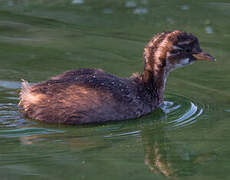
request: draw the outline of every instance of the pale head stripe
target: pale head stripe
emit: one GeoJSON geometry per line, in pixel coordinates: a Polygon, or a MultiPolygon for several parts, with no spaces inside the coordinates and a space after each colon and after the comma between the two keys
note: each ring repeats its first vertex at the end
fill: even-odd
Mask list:
{"type": "Polygon", "coordinates": [[[190,40],[186,41],[179,42],[176,44],[181,45],[189,44],[193,41],[190,40]]]}

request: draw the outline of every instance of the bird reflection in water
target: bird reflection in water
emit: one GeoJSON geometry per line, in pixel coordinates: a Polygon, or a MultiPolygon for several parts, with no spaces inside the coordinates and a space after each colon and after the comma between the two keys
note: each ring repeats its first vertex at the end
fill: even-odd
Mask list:
{"type": "Polygon", "coordinates": [[[191,176],[197,173],[198,170],[202,163],[206,163],[216,157],[214,153],[207,153],[203,154],[193,151],[189,146],[189,145],[183,142],[174,141],[169,138],[167,132],[169,132],[168,125],[162,121],[158,121],[153,122],[151,126],[145,126],[142,130],[142,140],[144,148],[145,156],[145,163],[153,173],[160,174],[164,176],[173,178],[187,176],[191,176]]]}
{"type": "MultiPolygon", "coordinates": [[[[184,141],[176,140],[176,136],[172,137],[173,136],[169,137],[173,129],[170,129],[169,124],[165,120],[165,114],[160,110],[152,114],[144,117],[141,122],[137,121],[132,123],[128,122],[125,127],[131,126],[129,129],[129,131],[140,133],[143,145],[144,151],[144,161],[147,166],[153,173],[167,177],[172,178],[191,176],[195,175],[199,170],[204,162],[206,164],[214,160],[215,160],[216,154],[211,151],[204,153],[200,153],[194,150],[189,144],[184,141]]],[[[72,149],[74,151],[84,152],[86,153],[93,149],[93,150],[100,151],[103,149],[110,149],[112,147],[106,142],[113,142],[113,146],[116,147],[116,143],[120,146],[122,142],[122,138],[118,142],[116,138],[122,137],[124,134],[115,135],[109,137],[113,141],[105,141],[100,135],[94,138],[83,137],[75,136],[63,136],[61,133],[61,137],[57,136],[54,140],[60,138],[63,143],[68,144],[68,148],[72,149]]],[[[20,139],[22,144],[30,145],[46,139],[53,139],[52,136],[45,134],[41,135],[35,135],[27,137],[21,137],[20,139]]],[[[77,130],[81,132],[81,128],[77,130]]],[[[128,133],[127,132],[125,136],[126,138],[128,133]]]]}

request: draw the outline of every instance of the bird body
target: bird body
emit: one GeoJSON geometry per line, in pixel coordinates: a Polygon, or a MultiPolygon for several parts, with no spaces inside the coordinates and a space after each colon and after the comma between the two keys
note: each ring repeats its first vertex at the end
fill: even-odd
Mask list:
{"type": "Polygon", "coordinates": [[[141,81],[137,77],[123,78],[119,78],[103,71],[99,69],[81,69],[77,70],[72,70],[64,73],[45,82],[30,87],[27,82],[23,82],[21,94],[21,100],[20,104],[22,104],[26,113],[25,115],[32,118],[51,123],[54,121],[61,123],[74,124],[81,124],[94,122],[95,123],[104,122],[110,120],[119,120],[139,117],[150,112],[157,107],[156,101],[153,101],[154,95],[142,86],[140,86],[141,81]]]}
{"type": "Polygon", "coordinates": [[[121,120],[137,118],[151,112],[162,104],[165,86],[168,73],[174,69],[193,63],[197,59],[215,60],[212,56],[201,51],[197,38],[190,34],[179,31],[173,31],[157,35],[146,45],[144,53],[145,59],[145,65],[144,72],[139,75],[135,75],[128,78],[120,78],[105,72],[100,69],[87,69],[71,70],[52,78],[47,81],[30,86],[25,80],[22,84],[22,88],[20,94],[20,101],[19,105],[23,114],[29,118],[39,120],[43,122],[53,123],[74,124],[101,123],[114,120],[121,120]]]}

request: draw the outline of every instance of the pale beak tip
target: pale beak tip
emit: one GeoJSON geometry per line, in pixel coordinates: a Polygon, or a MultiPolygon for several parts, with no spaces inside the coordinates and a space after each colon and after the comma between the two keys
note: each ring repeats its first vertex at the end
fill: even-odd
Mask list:
{"type": "Polygon", "coordinates": [[[195,57],[197,61],[198,60],[204,60],[212,62],[216,62],[216,59],[214,57],[207,53],[201,52],[199,53],[193,54],[193,57],[195,57]]]}

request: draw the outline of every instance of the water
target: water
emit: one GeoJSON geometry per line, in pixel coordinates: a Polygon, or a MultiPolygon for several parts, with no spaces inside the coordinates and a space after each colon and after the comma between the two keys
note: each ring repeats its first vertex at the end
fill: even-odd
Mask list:
{"type": "Polygon", "coordinates": [[[229,133],[230,123],[230,78],[229,71],[230,63],[228,59],[230,55],[230,25],[229,21],[230,11],[230,4],[226,2],[202,0],[198,2],[179,1],[121,0],[112,1],[62,0],[51,1],[45,0],[36,1],[28,0],[1,0],[0,5],[0,140],[1,144],[0,153],[0,171],[1,179],[124,179],[203,179],[221,179],[226,180],[230,178],[230,137],[229,133]],[[21,78],[34,83],[40,81],[69,69],[87,67],[101,68],[108,72],[121,76],[128,76],[134,72],[141,72],[143,68],[143,47],[154,33],[177,29],[191,32],[199,37],[202,48],[217,58],[217,63],[200,62],[171,73],[168,79],[164,105],[153,113],[136,120],[119,122],[102,125],[70,126],[42,124],[38,122],[21,117],[17,105],[21,78]]]}

